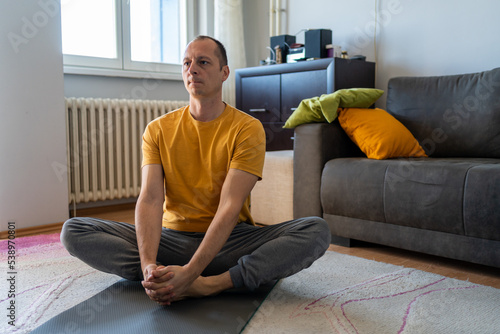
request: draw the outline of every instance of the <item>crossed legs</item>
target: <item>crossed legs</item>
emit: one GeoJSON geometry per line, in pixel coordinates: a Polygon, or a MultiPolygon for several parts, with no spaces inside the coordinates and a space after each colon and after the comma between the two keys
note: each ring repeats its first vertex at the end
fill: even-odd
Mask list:
{"type": "MultiPolygon", "coordinates": [[[[318,258],[324,254],[330,243],[330,231],[325,221],[316,217],[308,217],[264,227],[257,227],[242,223],[236,226],[223,248],[188,291],[189,296],[199,296],[215,294],[231,287],[239,288],[244,287],[253,290],[262,285],[291,275],[309,266],[318,258]]],[[[143,280],[134,226],[129,224],[90,218],[72,218],[65,223],[61,235],[61,240],[68,251],[89,265],[99,270],[117,275],[130,280],[143,280]]],[[[175,265],[182,266],[187,264],[203,239],[203,233],[173,231],[163,228],[156,262],[165,266],[175,265]]]]}

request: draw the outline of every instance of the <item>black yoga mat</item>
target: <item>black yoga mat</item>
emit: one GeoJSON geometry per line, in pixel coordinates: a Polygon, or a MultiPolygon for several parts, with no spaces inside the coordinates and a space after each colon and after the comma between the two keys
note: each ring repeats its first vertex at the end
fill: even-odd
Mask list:
{"type": "Polygon", "coordinates": [[[169,306],[161,306],[150,300],[146,294],[140,282],[121,280],[93,297],[58,315],[31,332],[36,334],[81,333],[104,333],[108,334],[143,333],[153,334],[158,333],[239,333],[250,319],[271,290],[273,286],[269,285],[252,292],[244,290],[228,290],[217,296],[199,299],[188,299],[176,302],[169,306]]]}

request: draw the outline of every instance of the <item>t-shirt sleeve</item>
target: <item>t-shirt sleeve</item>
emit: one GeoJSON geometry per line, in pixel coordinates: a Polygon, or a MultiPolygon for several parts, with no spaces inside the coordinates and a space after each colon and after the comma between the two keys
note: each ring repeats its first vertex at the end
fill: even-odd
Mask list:
{"type": "Polygon", "coordinates": [[[255,119],[250,122],[246,123],[245,127],[239,132],[236,142],[234,154],[230,164],[230,168],[242,170],[252,174],[258,176],[259,180],[262,179],[262,174],[265,156],[265,149],[266,145],[265,132],[261,122],[255,119]]]}
{"type": "Polygon", "coordinates": [[[153,121],[154,122],[149,123],[144,132],[142,140],[142,151],[143,155],[141,167],[151,164],[161,164],[158,133],[159,133],[157,124],[153,121]]]}

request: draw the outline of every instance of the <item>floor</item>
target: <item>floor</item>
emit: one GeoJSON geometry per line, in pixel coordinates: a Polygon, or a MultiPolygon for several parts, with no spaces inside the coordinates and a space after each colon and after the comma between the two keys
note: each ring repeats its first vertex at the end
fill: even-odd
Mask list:
{"type": "Polygon", "coordinates": [[[496,268],[453,260],[435,256],[378,245],[360,242],[360,244],[350,248],[335,245],[331,245],[329,249],[330,250],[363,258],[392,264],[406,267],[410,267],[424,271],[462,280],[467,280],[474,283],[495,287],[500,289],[500,268],[496,268]]]}
{"type": "MultiPolygon", "coordinates": [[[[374,244],[360,242],[349,248],[335,245],[331,245],[329,250],[368,259],[406,267],[410,267],[424,271],[435,273],[440,275],[463,280],[467,280],[474,283],[495,287],[500,289],[500,268],[496,268],[447,259],[443,258],[374,244]]],[[[120,206],[113,208],[101,208],[81,210],[77,212],[77,216],[86,216],[125,222],[134,224],[134,206],[129,204],[120,206]]]]}

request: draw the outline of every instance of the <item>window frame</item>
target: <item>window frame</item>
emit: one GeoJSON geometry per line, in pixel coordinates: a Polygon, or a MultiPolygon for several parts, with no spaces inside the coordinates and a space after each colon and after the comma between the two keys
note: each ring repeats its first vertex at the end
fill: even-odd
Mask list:
{"type": "MultiPolygon", "coordinates": [[[[130,5],[129,0],[115,0],[115,8],[117,43],[117,58],[113,59],[94,57],[63,54],[64,74],[71,74],[94,75],[125,77],[141,78],[152,77],[164,79],[182,80],[182,64],[175,64],[133,61],[131,59],[130,9],[130,5]]],[[[201,24],[211,20],[208,14],[213,6],[213,1],[209,0],[180,0],[180,20],[181,18],[180,40],[181,46],[184,45],[195,36],[198,30],[207,30],[201,27],[203,29],[196,29],[201,24]]]]}

